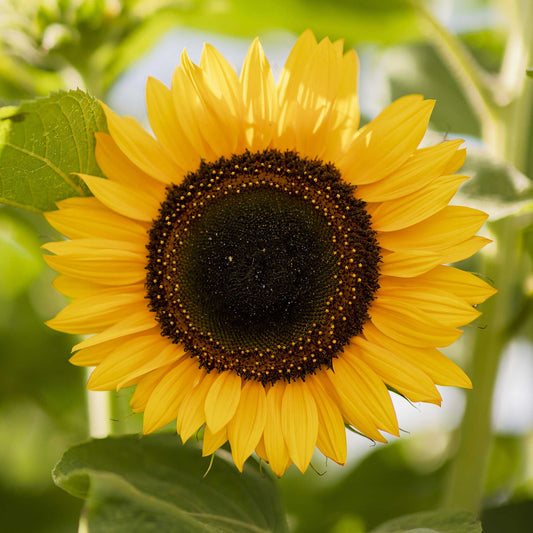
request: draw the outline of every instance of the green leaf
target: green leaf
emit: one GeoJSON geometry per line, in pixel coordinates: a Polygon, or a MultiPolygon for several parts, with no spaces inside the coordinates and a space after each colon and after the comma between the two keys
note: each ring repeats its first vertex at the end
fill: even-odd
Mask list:
{"type": "MultiPolygon", "coordinates": [[[[523,236],[524,244],[524,248],[526,252],[530,257],[531,261],[533,261],[533,223],[531,223],[524,229],[523,236]]],[[[531,210],[533,213],[533,205],[531,210]]]]}
{"type": "Polygon", "coordinates": [[[107,130],[103,109],[95,99],[80,90],[55,93],[45,98],[23,103],[19,107],[0,108],[0,203],[39,212],[56,209],[55,202],[69,197],[90,195],[89,191],[80,178],[71,173],[78,172],[101,176],[94,154],[95,143],[94,132],[107,130]]]}
{"type": "Polygon", "coordinates": [[[460,171],[472,177],[460,188],[459,197],[464,197],[474,200],[479,208],[487,211],[493,220],[501,218],[517,212],[531,203],[533,196],[533,191],[530,180],[509,163],[494,160],[488,153],[478,150],[469,150],[466,163],[460,171]]]}
{"type": "Polygon", "coordinates": [[[454,203],[476,207],[488,213],[492,222],[510,215],[516,214],[530,204],[533,197],[533,190],[530,180],[509,163],[495,160],[491,155],[484,151],[477,149],[468,149],[466,163],[460,171],[471,178],[462,185],[454,199],[454,203]]]}
{"type": "Polygon", "coordinates": [[[481,524],[469,513],[465,511],[432,511],[430,512],[423,512],[400,517],[389,521],[381,525],[371,533],[482,533],[481,524]]]}
{"type": "MultiPolygon", "coordinates": [[[[80,511],[80,501],[72,498],[67,494],[57,489],[49,479],[49,484],[45,489],[37,490],[15,490],[13,486],[5,484],[0,484],[0,497],[2,513],[2,527],[4,531],[17,532],[62,533],[72,533],[77,531],[77,524],[80,511]]],[[[57,439],[57,435],[50,435],[50,441],[57,439]]]]}
{"type": "Polygon", "coordinates": [[[494,501],[502,501],[511,494],[519,481],[523,477],[526,461],[522,437],[513,435],[495,435],[490,452],[489,467],[488,465],[484,494],[494,501]]]}
{"type": "Polygon", "coordinates": [[[379,42],[385,44],[418,38],[422,35],[416,15],[410,5],[404,0],[381,0],[377,3],[373,0],[330,0],[326,3],[322,0],[265,0],[254,4],[254,9],[250,9],[250,0],[226,0],[222,2],[214,2],[210,0],[197,0],[193,2],[164,2],[160,11],[151,15],[152,18],[162,17],[173,20],[180,25],[220,33],[251,38],[273,29],[283,29],[299,34],[309,28],[320,38],[328,36],[332,39],[344,38],[349,46],[364,42],[379,42]]]}
{"type": "Polygon", "coordinates": [[[533,78],[533,68],[528,68],[527,70],[526,68],[526,73],[529,77],[533,78]]]}
{"type": "Polygon", "coordinates": [[[426,98],[436,99],[436,105],[431,117],[431,125],[433,129],[444,132],[479,136],[480,132],[479,122],[461,87],[440,56],[433,47],[425,43],[415,43],[386,48],[382,55],[383,59],[382,63],[391,88],[391,100],[396,99],[407,94],[422,94],[426,98]]]}
{"type": "Polygon", "coordinates": [[[140,439],[136,435],[92,441],[72,448],[67,451],[53,472],[55,483],[74,496],[87,499],[83,516],[91,533],[105,532],[124,533],[160,531],[171,532],[241,533],[281,532],[288,531],[275,483],[266,473],[261,472],[256,462],[248,461],[241,475],[233,465],[230,454],[224,450],[218,452],[211,470],[203,477],[209,466],[209,460],[201,457],[199,445],[182,446],[175,434],[159,434],[140,439]]]}
{"type": "Polygon", "coordinates": [[[413,442],[409,439],[401,439],[383,446],[378,445],[370,454],[350,469],[339,471],[328,465],[321,467],[317,464],[318,470],[327,472],[320,478],[310,469],[303,475],[290,469],[280,481],[284,501],[289,515],[295,517],[294,533],[317,533],[342,531],[342,524],[352,521],[361,521],[370,530],[386,520],[409,513],[419,512],[436,507],[442,496],[444,469],[442,463],[446,457],[435,459],[423,458],[417,448],[411,447],[413,442]]]}
{"type": "Polygon", "coordinates": [[[531,499],[531,488],[525,490],[522,495],[517,494],[514,499],[501,505],[494,507],[490,507],[483,509],[481,517],[483,528],[483,533],[530,533],[531,529],[531,518],[533,515],[533,499],[531,499]],[[528,499],[522,500],[523,496],[528,499]]]}
{"type": "Polygon", "coordinates": [[[28,287],[42,269],[43,263],[39,249],[40,243],[30,227],[21,220],[10,215],[5,208],[0,210],[0,256],[2,260],[0,264],[0,278],[2,282],[0,286],[0,299],[9,299],[20,293],[28,287]]]}

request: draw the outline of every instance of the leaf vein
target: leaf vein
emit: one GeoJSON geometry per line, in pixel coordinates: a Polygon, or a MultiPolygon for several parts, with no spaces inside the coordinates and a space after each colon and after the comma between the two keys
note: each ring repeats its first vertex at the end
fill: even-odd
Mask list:
{"type": "Polygon", "coordinates": [[[48,159],[26,149],[7,142],[3,145],[10,148],[23,153],[28,156],[36,159],[41,161],[51,169],[57,174],[70,186],[81,196],[86,196],[82,188],[75,184],[73,180],[65,173],[53,163],[48,159]]]}

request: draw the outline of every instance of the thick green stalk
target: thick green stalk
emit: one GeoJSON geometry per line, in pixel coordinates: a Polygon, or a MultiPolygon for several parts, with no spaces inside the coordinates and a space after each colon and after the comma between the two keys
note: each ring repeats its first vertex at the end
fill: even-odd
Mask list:
{"type": "Polygon", "coordinates": [[[452,33],[442,26],[432,13],[423,0],[408,0],[428,28],[428,32],[437,50],[456,78],[477,115],[483,127],[487,121],[490,121],[497,111],[497,93],[493,79],[476,61],[461,41],[452,33]]]}
{"type": "MultiPolygon", "coordinates": [[[[514,280],[520,279],[520,251],[516,222],[512,216],[499,222],[497,229],[497,252],[485,258],[483,271],[493,282],[499,293],[482,306],[485,329],[475,333],[471,351],[472,357],[470,374],[475,388],[469,393],[464,416],[460,427],[457,451],[452,464],[443,502],[445,508],[465,509],[477,514],[480,510],[492,440],[491,418],[493,393],[501,357],[506,341],[506,327],[512,316],[514,280]]],[[[533,22],[533,2],[526,2],[526,11],[519,9],[519,0],[515,0],[513,12],[521,15],[513,20],[504,67],[499,79],[491,82],[457,38],[440,25],[423,4],[417,0],[410,0],[432,29],[431,35],[437,47],[456,75],[482,125],[483,140],[490,151],[498,158],[508,161],[521,170],[525,169],[528,148],[529,124],[533,84],[524,78],[527,59],[533,57],[533,39],[529,30],[533,22]]]]}
{"type": "Polygon", "coordinates": [[[444,508],[457,509],[465,509],[477,514],[480,510],[493,435],[491,425],[493,392],[502,352],[506,342],[506,328],[509,319],[512,315],[513,297],[511,286],[519,266],[517,235],[513,217],[500,221],[498,236],[498,252],[495,258],[488,257],[484,265],[483,271],[493,282],[500,292],[482,306],[483,315],[480,321],[487,327],[474,333],[471,353],[472,357],[470,373],[473,384],[473,390],[469,392],[464,416],[461,424],[457,450],[451,467],[443,503],[444,508]]]}

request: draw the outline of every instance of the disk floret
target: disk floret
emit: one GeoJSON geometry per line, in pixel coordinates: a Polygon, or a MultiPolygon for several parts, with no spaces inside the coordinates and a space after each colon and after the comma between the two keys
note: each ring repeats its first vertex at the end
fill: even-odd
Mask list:
{"type": "Polygon", "coordinates": [[[340,354],[350,338],[360,333],[368,317],[367,312],[378,288],[380,251],[364,202],[356,198],[355,188],[345,183],[334,165],[301,158],[296,153],[267,150],[256,153],[247,152],[210,163],[203,162],[196,172],[188,174],[181,184],[168,187],[166,197],[150,232],[146,284],[150,308],[155,313],[163,334],[176,343],[182,343],[203,369],[220,371],[232,370],[245,379],[254,379],[264,384],[305,377],[323,367],[331,368],[333,358],[340,354]]]}

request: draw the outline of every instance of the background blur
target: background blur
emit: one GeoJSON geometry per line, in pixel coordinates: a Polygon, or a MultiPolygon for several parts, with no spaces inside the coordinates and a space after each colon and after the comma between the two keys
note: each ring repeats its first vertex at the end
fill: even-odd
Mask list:
{"type": "MultiPolygon", "coordinates": [[[[412,92],[437,99],[429,143],[445,138],[464,138],[470,154],[464,172],[474,176],[474,183],[490,182],[503,189],[497,194],[477,194],[475,189],[456,201],[487,210],[496,221],[531,205],[529,176],[533,176],[533,149],[518,169],[496,160],[484,150],[479,120],[453,74],[431,44],[431,35],[406,0],[265,0],[251,4],[246,0],[73,0],[0,0],[0,105],[10,105],[60,89],[82,88],[109,104],[118,114],[134,116],[147,126],[144,93],[147,75],[168,83],[184,47],[197,63],[204,41],[218,48],[238,72],[252,38],[259,35],[275,74],[280,71],[298,34],[310,27],[317,37],[345,38],[345,49],[355,47],[361,60],[360,103],[364,122],[370,119],[395,98],[412,92]]],[[[54,486],[49,473],[67,447],[89,438],[85,388],[86,372],[67,363],[74,337],[52,331],[43,324],[65,305],[50,284],[54,275],[41,258],[39,246],[57,237],[41,216],[0,205],[0,510],[2,532],[75,532],[82,503],[54,486]]],[[[351,457],[344,469],[317,457],[305,477],[292,467],[280,483],[291,526],[297,532],[359,533],[399,514],[436,508],[442,496],[447,467],[454,455],[456,430],[461,421],[467,392],[442,388],[443,408],[395,401],[403,437],[386,446],[374,445],[352,433],[347,438],[351,457]]],[[[493,401],[489,472],[485,485],[483,522],[486,533],[529,533],[533,516],[533,378],[531,257],[533,231],[527,230],[518,240],[524,265],[514,291],[516,314],[499,367],[493,401]]],[[[509,26],[504,0],[443,0],[430,3],[439,23],[455,34],[489,74],[500,70],[508,40],[509,26]]],[[[481,317],[447,353],[468,372],[473,338],[492,326],[481,317]]],[[[113,433],[137,432],[140,426],[138,417],[128,415],[128,390],[119,392],[119,409],[110,423],[113,433]]],[[[484,254],[460,266],[483,274],[486,261],[505,263],[508,259],[490,244],[484,254]]],[[[481,231],[490,238],[499,230],[496,224],[481,231]]]]}

